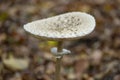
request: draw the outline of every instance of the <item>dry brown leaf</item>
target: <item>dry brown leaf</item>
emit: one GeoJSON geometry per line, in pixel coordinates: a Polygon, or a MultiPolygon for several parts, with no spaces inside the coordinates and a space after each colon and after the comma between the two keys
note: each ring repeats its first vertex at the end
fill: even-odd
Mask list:
{"type": "Polygon", "coordinates": [[[117,74],[114,78],[114,80],[120,80],[120,73],[118,76],[117,74]]]}
{"type": "Polygon", "coordinates": [[[21,75],[18,73],[16,73],[13,77],[8,80],[22,80],[21,75]]]}
{"type": "Polygon", "coordinates": [[[98,50],[95,50],[90,56],[90,57],[92,61],[92,63],[97,65],[98,64],[99,65],[102,59],[103,53],[102,55],[102,51],[98,50]]]}

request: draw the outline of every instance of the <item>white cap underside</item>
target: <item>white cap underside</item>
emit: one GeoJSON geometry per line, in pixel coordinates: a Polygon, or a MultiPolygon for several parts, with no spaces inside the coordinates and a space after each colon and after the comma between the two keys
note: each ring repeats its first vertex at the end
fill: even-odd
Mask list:
{"type": "Polygon", "coordinates": [[[94,17],[88,14],[80,12],[71,12],[69,13],[68,13],[52,17],[48,18],[35,21],[29,23],[24,25],[24,29],[30,33],[35,35],[38,36],[43,37],[49,39],[73,39],[81,37],[86,35],[93,31],[93,30],[95,26],[95,21],[94,17]]]}

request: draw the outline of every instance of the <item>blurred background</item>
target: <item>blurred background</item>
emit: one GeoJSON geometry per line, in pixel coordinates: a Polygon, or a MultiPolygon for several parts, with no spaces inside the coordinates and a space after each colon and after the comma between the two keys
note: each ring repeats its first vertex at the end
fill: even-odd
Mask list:
{"type": "Polygon", "coordinates": [[[85,37],[75,41],[66,41],[64,45],[64,47],[70,50],[71,50],[72,54],[64,56],[62,61],[61,80],[120,80],[120,0],[0,0],[0,80],[53,80],[54,76],[55,68],[55,60],[54,56],[50,53],[50,48],[56,46],[58,42],[52,41],[39,40],[27,34],[23,28],[23,25],[31,21],[49,17],[53,16],[67,12],[78,11],[86,12],[94,16],[96,20],[96,27],[94,31],[89,35],[85,37]]]}

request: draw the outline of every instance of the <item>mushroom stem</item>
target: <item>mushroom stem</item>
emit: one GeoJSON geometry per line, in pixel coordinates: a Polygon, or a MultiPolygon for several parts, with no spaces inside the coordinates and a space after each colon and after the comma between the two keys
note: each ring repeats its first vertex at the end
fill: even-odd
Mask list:
{"type": "Polygon", "coordinates": [[[58,47],[57,45],[58,49],[57,48],[58,52],[62,52],[63,42],[62,41],[58,41],[58,47]]]}
{"type": "MultiPolygon", "coordinates": [[[[60,73],[61,65],[62,55],[60,56],[56,56],[56,67],[55,80],[60,80],[60,73]]],[[[62,52],[62,48],[63,42],[61,41],[58,42],[57,50],[58,54],[60,52],[62,52]]]]}

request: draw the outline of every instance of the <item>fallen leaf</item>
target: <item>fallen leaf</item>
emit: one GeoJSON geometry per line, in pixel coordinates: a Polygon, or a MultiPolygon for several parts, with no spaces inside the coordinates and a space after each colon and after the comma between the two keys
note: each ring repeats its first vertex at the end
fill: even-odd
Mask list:
{"type": "Polygon", "coordinates": [[[21,75],[18,73],[16,73],[13,77],[8,80],[22,80],[21,75]]]}
{"type": "Polygon", "coordinates": [[[102,52],[99,50],[95,50],[90,56],[91,60],[93,64],[99,65],[102,59],[102,52]]]}
{"type": "Polygon", "coordinates": [[[120,80],[120,73],[118,76],[117,74],[114,78],[114,80],[120,80]]]}
{"type": "Polygon", "coordinates": [[[16,58],[12,56],[13,57],[7,58],[9,59],[3,58],[3,64],[8,68],[14,71],[19,70],[23,70],[28,68],[29,64],[29,59],[27,57],[26,59],[24,58],[25,59],[20,58],[16,58]]]}

